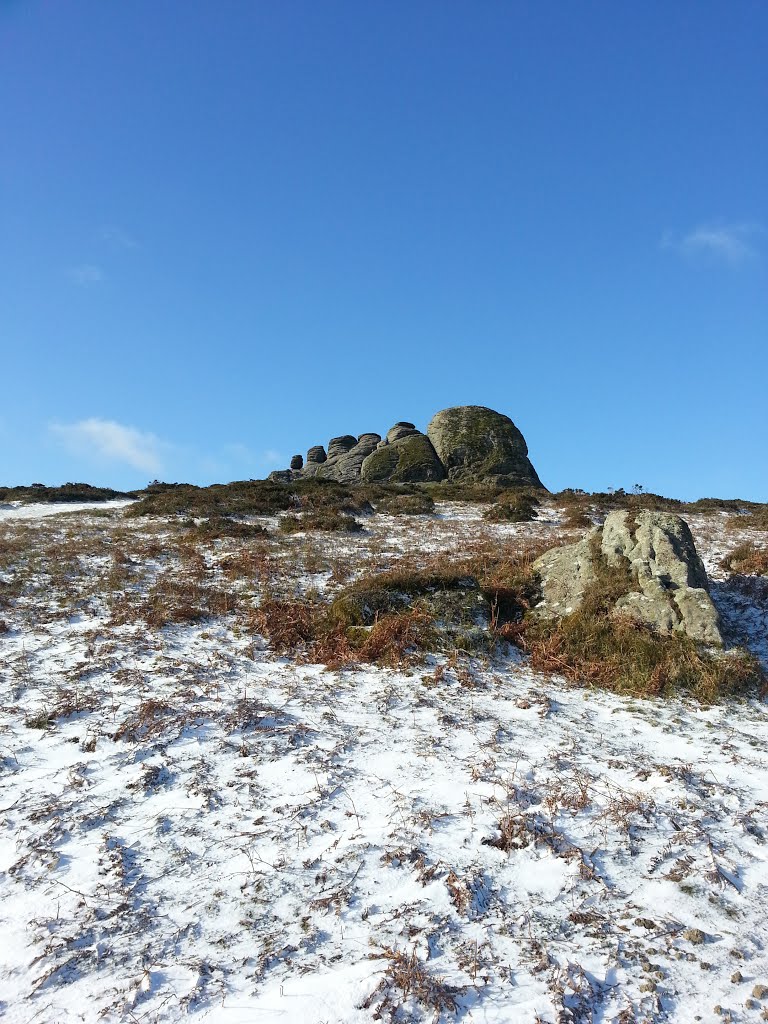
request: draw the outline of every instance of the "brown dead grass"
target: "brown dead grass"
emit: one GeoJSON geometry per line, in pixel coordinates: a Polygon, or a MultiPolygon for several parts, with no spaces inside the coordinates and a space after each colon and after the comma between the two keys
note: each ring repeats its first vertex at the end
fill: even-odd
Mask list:
{"type": "Polygon", "coordinates": [[[746,541],[733,549],[720,563],[721,567],[733,573],[745,575],[753,575],[768,576],[768,547],[756,544],[751,541],[746,541]]]}

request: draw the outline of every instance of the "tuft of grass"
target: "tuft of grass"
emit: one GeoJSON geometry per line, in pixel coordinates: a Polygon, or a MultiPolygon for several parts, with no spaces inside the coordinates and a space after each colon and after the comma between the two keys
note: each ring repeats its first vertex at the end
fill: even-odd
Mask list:
{"type": "Polygon", "coordinates": [[[406,494],[396,493],[385,495],[375,501],[375,507],[377,512],[395,516],[404,515],[423,515],[432,514],[435,509],[435,503],[432,497],[423,493],[406,494]]]}
{"type": "Polygon", "coordinates": [[[266,528],[257,524],[248,523],[222,515],[215,514],[198,523],[190,520],[184,524],[190,531],[189,537],[193,540],[209,541],[226,538],[234,538],[247,540],[267,536],[268,532],[266,528]]]}
{"type": "Polygon", "coordinates": [[[352,517],[334,508],[322,508],[306,512],[300,515],[289,514],[282,517],[279,521],[278,527],[281,533],[290,534],[313,531],[340,532],[359,532],[363,529],[362,524],[352,517]]]}
{"type": "Polygon", "coordinates": [[[744,575],[755,575],[768,576],[768,548],[757,545],[753,542],[747,541],[740,544],[727,554],[720,563],[721,567],[732,573],[744,575]]]}
{"type": "Polygon", "coordinates": [[[754,529],[762,531],[768,531],[768,505],[755,506],[749,514],[732,516],[727,523],[727,527],[732,530],[741,529],[754,529]]]}
{"type": "Polygon", "coordinates": [[[507,491],[498,497],[497,501],[484,511],[483,518],[493,522],[512,522],[517,523],[534,521],[537,517],[537,510],[540,506],[540,501],[533,494],[523,491],[507,491]]]}
{"type": "Polygon", "coordinates": [[[416,609],[384,614],[368,629],[355,624],[348,625],[329,613],[325,606],[301,602],[272,600],[263,603],[252,616],[252,626],[268,639],[275,652],[285,654],[299,655],[302,659],[335,667],[354,662],[372,662],[394,666],[411,662],[416,655],[434,642],[434,631],[431,617],[416,609]]]}
{"type": "Polygon", "coordinates": [[[119,596],[112,603],[112,622],[117,625],[134,622],[137,618],[142,619],[152,628],[159,629],[172,624],[185,624],[226,615],[235,610],[238,602],[235,594],[200,582],[194,578],[167,571],[158,575],[154,583],[138,601],[119,596]]]}
{"type": "Polygon", "coordinates": [[[387,964],[379,985],[361,1004],[362,1009],[375,1008],[374,1019],[382,1019],[381,1009],[390,1008],[392,1020],[402,1018],[400,1001],[413,1000],[421,1010],[432,1014],[435,1021],[442,1019],[445,1013],[455,1014],[457,1010],[457,999],[466,990],[446,983],[441,977],[432,975],[424,963],[417,958],[415,950],[409,954],[385,947],[380,953],[369,955],[387,959],[387,964]]]}

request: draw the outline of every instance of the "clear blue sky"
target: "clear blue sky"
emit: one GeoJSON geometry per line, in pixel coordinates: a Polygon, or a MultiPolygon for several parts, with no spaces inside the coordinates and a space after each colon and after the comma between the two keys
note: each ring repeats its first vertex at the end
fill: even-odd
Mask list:
{"type": "Polygon", "coordinates": [[[526,435],[535,467],[550,488],[643,486],[675,496],[722,495],[768,500],[768,4],[760,0],[646,2],[431,0],[136,0],[6,1],[0,3],[0,340],[4,397],[0,406],[0,484],[78,480],[134,487],[153,477],[201,482],[259,476],[334,434],[380,431],[405,418],[424,428],[434,411],[455,404],[485,404],[510,415],[526,435]]]}

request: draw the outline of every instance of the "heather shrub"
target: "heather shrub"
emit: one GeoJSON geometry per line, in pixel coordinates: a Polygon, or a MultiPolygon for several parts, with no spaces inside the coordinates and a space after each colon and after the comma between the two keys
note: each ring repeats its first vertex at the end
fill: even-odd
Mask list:
{"type": "Polygon", "coordinates": [[[278,526],[280,532],[287,534],[302,532],[324,531],[329,532],[359,532],[363,529],[362,524],[352,517],[332,508],[321,508],[298,515],[290,514],[281,517],[278,526]]]}
{"type": "Polygon", "coordinates": [[[748,575],[755,575],[768,576],[768,547],[759,546],[750,540],[740,544],[725,556],[720,563],[721,567],[733,573],[748,575]]]}

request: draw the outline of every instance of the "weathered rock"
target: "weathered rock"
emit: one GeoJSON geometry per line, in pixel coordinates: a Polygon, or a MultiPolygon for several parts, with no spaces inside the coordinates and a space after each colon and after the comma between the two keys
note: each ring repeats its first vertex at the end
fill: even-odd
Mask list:
{"type": "Polygon", "coordinates": [[[309,449],[307,453],[306,460],[307,464],[321,464],[326,462],[327,456],[325,449],[322,445],[314,446],[309,449]]]}
{"type": "Polygon", "coordinates": [[[290,468],[286,470],[274,470],[268,475],[267,479],[274,482],[289,483],[298,477],[290,468]]]}
{"type": "Polygon", "coordinates": [[[634,514],[619,511],[609,514],[603,527],[601,549],[609,564],[618,565],[621,558],[627,558],[639,585],[640,594],[620,603],[618,610],[644,621],[663,632],[683,632],[695,639],[710,643],[722,643],[719,619],[708,592],[708,580],[688,525],[683,519],[672,513],[645,510],[634,514]]]}
{"type": "Polygon", "coordinates": [[[357,444],[357,438],[351,435],[346,435],[338,437],[332,438],[328,444],[327,456],[328,460],[332,459],[347,453],[357,444]]]}
{"type": "Polygon", "coordinates": [[[386,434],[386,442],[390,443],[403,437],[420,433],[413,424],[406,421],[402,421],[395,424],[386,434]]]}
{"type": "Polygon", "coordinates": [[[290,465],[290,469],[295,471],[300,470],[303,468],[304,461],[302,456],[300,454],[296,454],[291,458],[290,465]]]}
{"type": "Polygon", "coordinates": [[[346,483],[355,483],[360,481],[362,464],[368,455],[375,451],[381,438],[377,433],[368,433],[360,436],[356,444],[345,453],[333,458],[329,458],[320,471],[318,475],[346,483]]]}
{"type": "Polygon", "coordinates": [[[523,436],[510,418],[483,406],[464,406],[450,408],[437,413],[427,426],[427,434],[438,457],[444,466],[449,479],[481,481],[509,486],[543,486],[528,458],[528,449],[523,436]]]}
{"type": "Polygon", "coordinates": [[[633,581],[627,594],[617,600],[615,614],[632,616],[661,633],[683,633],[696,640],[716,644],[722,644],[719,618],[708,592],[708,581],[688,526],[680,517],[674,514],[646,510],[633,514],[620,511],[609,514],[602,528],[594,528],[579,542],[546,552],[533,564],[541,580],[542,600],[537,607],[537,613],[549,617],[563,616],[579,607],[587,586],[596,579],[595,553],[618,570],[629,564],[633,581]]]}
{"type": "Polygon", "coordinates": [[[427,436],[418,432],[414,432],[378,447],[366,457],[362,464],[361,479],[369,483],[391,482],[395,483],[439,481],[445,478],[445,471],[427,436]]]}
{"type": "Polygon", "coordinates": [[[540,577],[542,589],[542,601],[537,607],[537,613],[547,617],[561,617],[570,613],[579,607],[587,587],[596,580],[596,576],[593,553],[593,538],[599,534],[599,528],[594,528],[583,539],[575,543],[555,548],[542,554],[534,563],[534,568],[540,577]]]}

